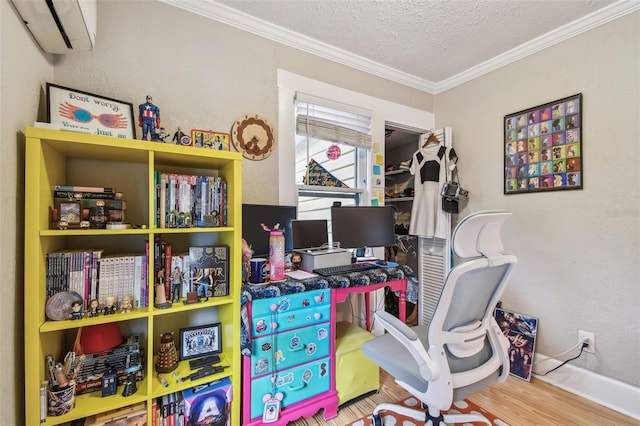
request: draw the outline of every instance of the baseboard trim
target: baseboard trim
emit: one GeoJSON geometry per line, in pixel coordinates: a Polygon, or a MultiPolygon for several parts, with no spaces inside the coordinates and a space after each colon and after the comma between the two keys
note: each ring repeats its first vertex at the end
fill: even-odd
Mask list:
{"type": "MultiPolygon", "coordinates": [[[[544,376],[534,375],[534,377],[592,401],[640,421],[640,388],[631,385],[567,363],[561,368],[544,376]]],[[[535,371],[547,371],[561,364],[560,361],[539,354],[535,355],[536,366],[535,371]]]]}

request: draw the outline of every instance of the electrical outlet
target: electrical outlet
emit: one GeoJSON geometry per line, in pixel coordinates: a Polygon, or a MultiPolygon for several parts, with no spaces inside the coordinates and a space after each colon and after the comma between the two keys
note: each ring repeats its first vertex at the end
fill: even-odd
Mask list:
{"type": "Polygon", "coordinates": [[[579,330],[578,333],[578,342],[581,343],[579,342],[587,341],[588,345],[584,350],[585,352],[594,353],[595,353],[595,335],[594,333],[581,330],[579,330]]]}

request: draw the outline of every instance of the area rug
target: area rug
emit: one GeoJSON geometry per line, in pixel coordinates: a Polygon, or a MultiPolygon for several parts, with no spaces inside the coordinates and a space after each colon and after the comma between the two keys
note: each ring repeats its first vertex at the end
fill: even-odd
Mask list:
{"type": "MultiPolygon", "coordinates": [[[[509,426],[508,424],[489,412],[467,400],[456,402],[447,412],[448,414],[459,413],[469,414],[470,413],[478,413],[484,415],[490,421],[492,425],[499,426],[509,426]]],[[[380,412],[384,426],[423,426],[424,423],[412,418],[407,417],[394,412],[389,411],[380,412]]],[[[396,403],[415,409],[420,409],[420,402],[416,399],[411,397],[396,403]]],[[[372,426],[372,416],[370,415],[348,425],[349,426],[372,426]]],[[[484,423],[474,422],[468,425],[484,425],[484,423]]]]}

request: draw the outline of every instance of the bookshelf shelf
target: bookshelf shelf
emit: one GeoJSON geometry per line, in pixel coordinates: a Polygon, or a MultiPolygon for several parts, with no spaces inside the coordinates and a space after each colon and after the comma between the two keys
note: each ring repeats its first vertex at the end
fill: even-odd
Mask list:
{"type": "MultiPolygon", "coordinates": [[[[223,378],[229,378],[235,395],[241,395],[240,326],[241,248],[242,156],[238,153],[152,142],[29,127],[25,131],[25,268],[24,272],[25,358],[25,424],[60,425],[82,418],[142,402],[146,404],[148,423],[152,423],[152,402],[158,397],[223,378]],[[148,252],[149,307],[135,308],[130,312],[73,320],[51,321],[45,317],[45,303],[47,299],[47,253],[63,250],[87,250],[101,248],[104,255],[130,254],[143,255],[148,252]],[[40,387],[49,377],[44,358],[51,354],[56,361],[62,360],[67,352],[72,351],[74,339],[80,327],[118,322],[121,334],[138,334],[141,348],[144,379],[137,383],[137,392],[127,397],[121,396],[124,385],[119,385],[115,395],[102,398],[100,391],[76,395],[75,406],[69,413],[59,416],[47,416],[44,422],[40,422],[40,387]],[[227,275],[229,295],[187,305],[180,302],[167,309],[158,309],[153,306],[154,294],[153,278],[154,239],[159,236],[171,243],[175,254],[187,252],[191,246],[224,245],[228,247],[229,259],[227,275]],[[228,226],[213,228],[156,228],[155,192],[155,171],[222,177],[228,186],[228,226]],[[55,185],[68,185],[113,187],[127,199],[127,222],[139,225],[134,229],[112,230],[90,229],[50,229],[50,208],[54,207],[53,189],[55,185]],[[170,385],[164,388],[155,376],[154,356],[159,351],[161,333],[173,332],[177,347],[180,328],[221,322],[221,365],[227,366],[223,372],[197,380],[176,383],[177,377],[189,376],[189,362],[181,362],[177,370],[179,376],[164,374],[170,385]]],[[[240,419],[240,397],[232,401],[230,414],[234,423],[240,419]]]]}

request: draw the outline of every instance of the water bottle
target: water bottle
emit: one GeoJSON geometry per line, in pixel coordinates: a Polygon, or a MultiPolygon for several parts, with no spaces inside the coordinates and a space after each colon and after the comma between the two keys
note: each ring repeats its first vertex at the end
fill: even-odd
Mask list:
{"type": "Polygon", "coordinates": [[[269,277],[270,281],[279,281],[285,278],[284,270],[285,260],[284,245],[285,247],[284,235],[282,231],[278,230],[270,231],[269,244],[270,264],[269,277]]]}

